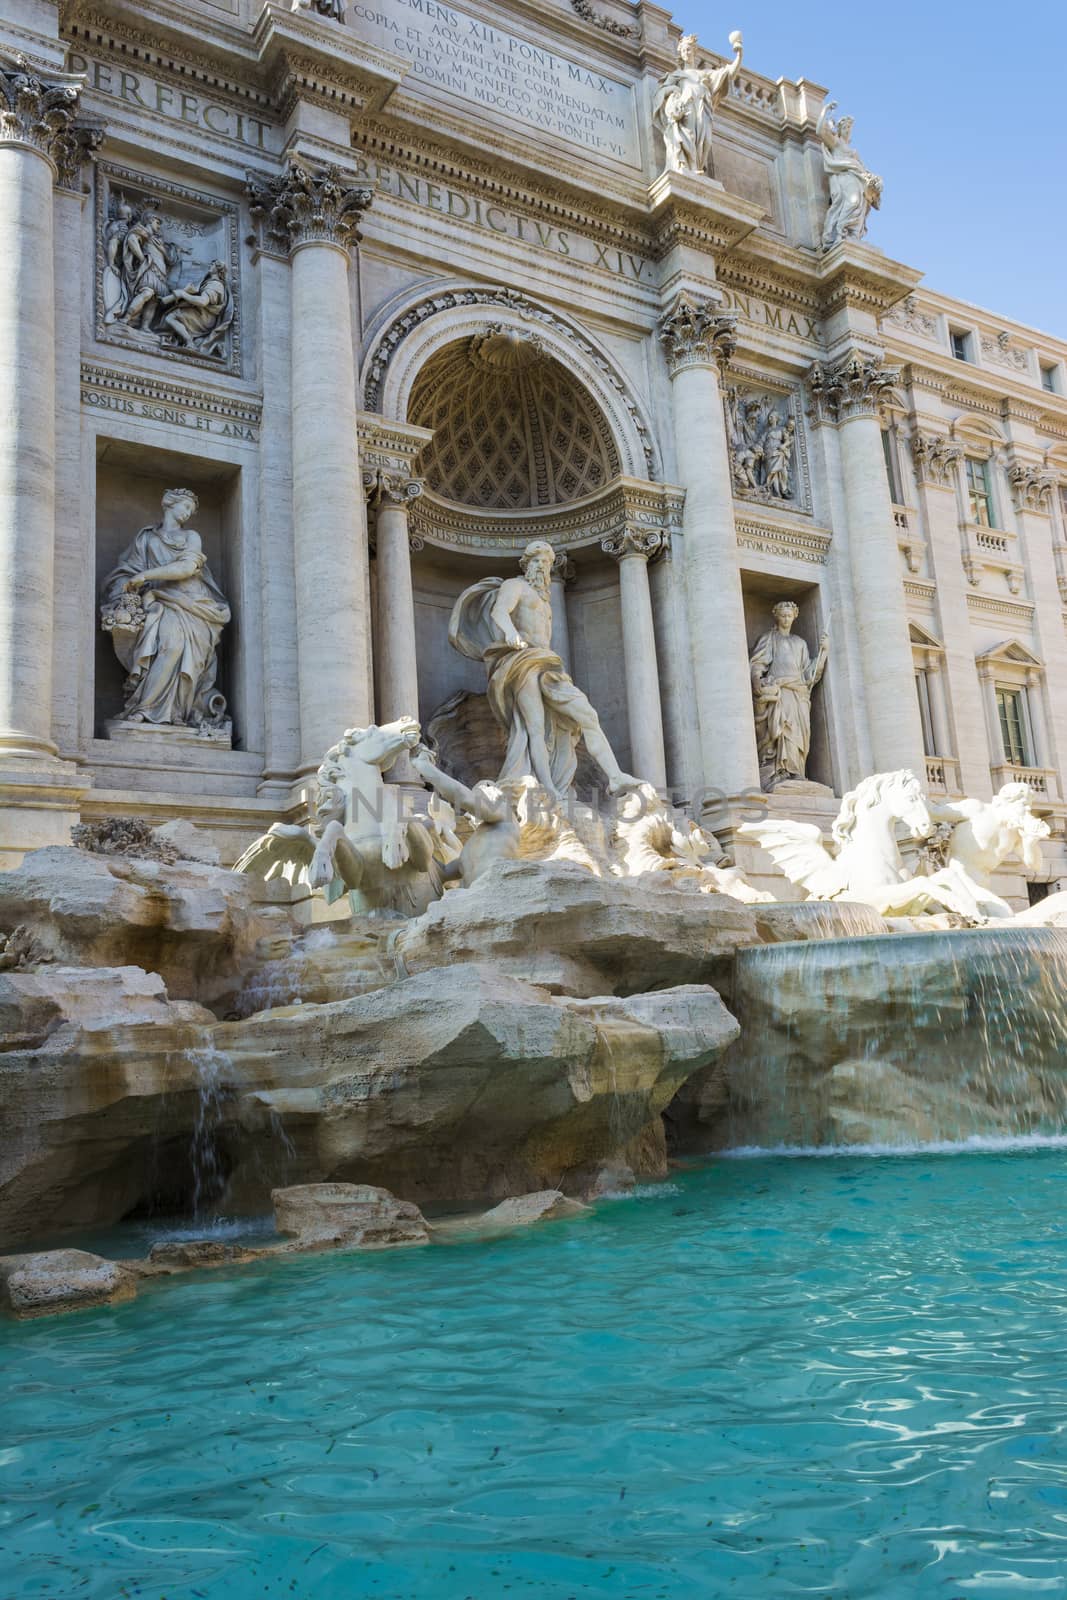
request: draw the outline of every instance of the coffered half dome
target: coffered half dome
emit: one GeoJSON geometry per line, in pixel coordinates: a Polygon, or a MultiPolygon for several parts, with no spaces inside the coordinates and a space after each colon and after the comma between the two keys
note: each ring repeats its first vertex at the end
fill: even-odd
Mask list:
{"type": "Polygon", "coordinates": [[[608,421],[589,392],[546,348],[536,335],[495,323],[436,352],[415,380],[408,408],[408,422],[434,430],[434,438],[423,450],[419,466],[428,488],[449,501],[486,509],[517,510],[563,504],[595,493],[620,473],[620,459],[608,421]]]}

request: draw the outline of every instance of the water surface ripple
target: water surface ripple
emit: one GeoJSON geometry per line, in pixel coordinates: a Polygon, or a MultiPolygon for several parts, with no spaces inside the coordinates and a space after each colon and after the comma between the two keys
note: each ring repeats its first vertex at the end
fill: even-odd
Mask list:
{"type": "Polygon", "coordinates": [[[497,1600],[504,1595],[549,1599],[828,1596],[841,1600],[1067,1595],[1067,1151],[1045,1149],[906,1157],[722,1161],[580,1219],[497,1240],[391,1253],[316,1258],[170,1282],[122,1308],[3,1328],[0,1464],[0,1595],[51,1600],[364,1600],[497,1600]]]}

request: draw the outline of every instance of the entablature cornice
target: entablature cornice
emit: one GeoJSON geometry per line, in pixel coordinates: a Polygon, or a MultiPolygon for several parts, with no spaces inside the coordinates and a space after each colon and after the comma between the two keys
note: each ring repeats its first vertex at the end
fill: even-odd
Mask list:
{"type": "Polygon", "coordinates": [[[574,549],[597,546],[627,530],[633,533],[658,533],[666,537],[680,530],[685,497],[684,488],[620,476],[596,493],[580,501],[560,505],[488,511],[449,502],[428,489],[410,503],[409,516],[411,535],[427,545],[493,556],[503,551],[521,551],[533,538],[545,539],[557,548],[574,549]]]}
{"type": "Polygon", "coordinates": [[[477,192],[494,202],[597,236],[610,238],[613,245],[651,257],[653,238],[639,198],[615,204],[590,198],[588,191],[565,183],[539,183],[536,179],[517,181],[512,170],[501,164],[466,156],[458,160],[453,146],[429,137],[412,137],[375,119],[363,119],[352,129],[352,149],[384,166],[477,192]]]}

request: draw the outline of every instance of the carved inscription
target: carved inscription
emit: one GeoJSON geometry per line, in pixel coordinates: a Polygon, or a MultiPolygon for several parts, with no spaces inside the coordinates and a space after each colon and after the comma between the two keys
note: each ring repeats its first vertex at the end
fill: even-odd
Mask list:
{"type": "Polygon", "coordinates": [[[632,87],[437,0],[359,0],[348,7],[349,23],[361,35],[411,62],[404,88],[420,86],[477,104],[493,117],[504,116],[586,149],[635,166],[640,162],[632,87]]]}
{"type": "Polygon", "coordinates": [[[270,126],[249,113],[203,95],[190,93],[152,78],[142,72],[123,70],[109,62],[93,60],[78,52],[68,54],[67,71],[87,74],[89,88],[138,108],[161,115],[174,121],[259,150],[271,149],[274,143],[270,126]]]}
{"type": "Polygon", "coordinates": [[[357,158],[355,170],[358,177],[376,184],[381,192],[426,208],[461,223],[571,259],[631,281],[650,283],[654,276],[649,262],[639,255],[611,246],[604,246],[573,231],[527,217],[476,196],[427,180],[416,174],[404,173],[369,158],[357,158]]]}

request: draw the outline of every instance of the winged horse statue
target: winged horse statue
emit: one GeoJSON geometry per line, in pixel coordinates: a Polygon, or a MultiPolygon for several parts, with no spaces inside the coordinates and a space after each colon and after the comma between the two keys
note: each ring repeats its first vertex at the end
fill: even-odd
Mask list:
{"type": "Polygon", "coordinates": [[[929,875],[913,876],[904,861],[898,842],[899,833],[916,842],[928,839],[937,831],[917,775],[908,770],[872,775],[845,795],[827,846],[817,825],[778,819],[740,825],[739,831],[763,847],[790,881],[803,887],[812,900],[853,900],[871,905],[885,916],[903,916],[947,909],[975,922],[1012,915],[1007,903],[986,886],[975,881],[957,859],[929,875]]]}
{"type": "Polygon", "coordinates": [[[388,724],[350,729],[326,753],[318,770],[315,827],[276,823],[235,862],[234,870],[268,879],[283,878],[323,891],[328,904],[349,892],[353,912],[396,911],[417,916],[442,892],[441,863],[449,858],[439,829],[425,819],[404,813],[404,792],[399,785],[385,784],[382,774],[404,750],[413,749],[420,741],[419,725],[413,718],[404,717],[388,724]]]}

